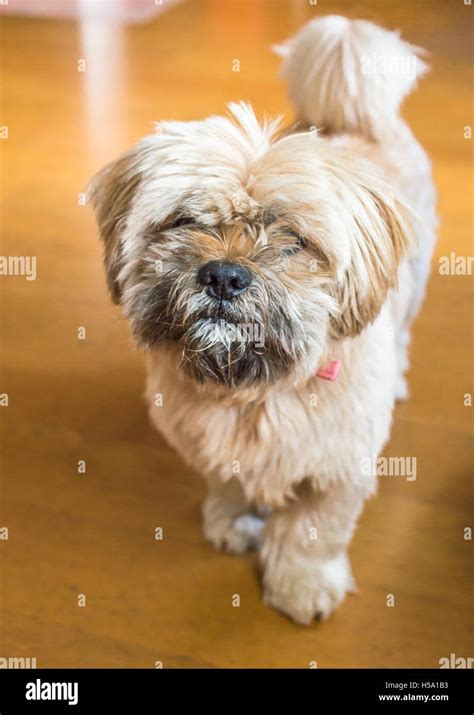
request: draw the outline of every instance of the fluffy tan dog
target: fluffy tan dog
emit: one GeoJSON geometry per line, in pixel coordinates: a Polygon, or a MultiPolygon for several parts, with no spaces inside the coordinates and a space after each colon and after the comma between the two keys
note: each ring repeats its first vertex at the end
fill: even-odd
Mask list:
{"type": "Polygon", "coordinates": [[[216,546],[238,554],[253,546],[260,549],[265,601],[301,623],[328,616],[354,586],[346,552],[365,499],[376,489],[376,476],[362,471],[361,463],[379,454],[389,436],[394,400],[406,394],[404,376],[410,324],[420,305],[429,268],[435,229],[434,196],[428,159],[399,115],[399,104],[425,70],[417,49],[371,23],[332,16],[312,21],[280,50],[298,122],[292,130],[281,130],[278,121],[259,123],[249,104],[230,104],[230,116],[187,122],[161,122],[154,133],[100,172],[89,190],[105,247],[105,262],[111,294],[129,320],[136,342],[146,349],[148,365],[147,397],[152,421],[181,456],[207,479],[210,491],[203,508],[205,538],[216,546]]]}

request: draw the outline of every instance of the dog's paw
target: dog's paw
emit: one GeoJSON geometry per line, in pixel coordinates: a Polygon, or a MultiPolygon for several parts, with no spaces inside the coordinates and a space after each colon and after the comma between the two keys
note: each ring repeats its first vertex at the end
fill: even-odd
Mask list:
{"type": "Polygon", "coordinates": [[[248,550],[255,550],[260,547],[263,529],[265,524],[264,520],[250,513],[241,515],[235,518],[222,515],[215,519],[205,518],[204,523],[204,535],[207,541],[213,544],[217,549],[236,554],[241,554],[248,550]]]}
{"type": "Polygon", "coordinates": [[[409,390],[407,381],[404,375],[400,374],[397,378],[395,384],[395,401],[406,401],[409,397],[409,390]]]}
{"type": "Polygon", "coordinates": [[[355,583],[353,579],[347,554],[343,553],[336,557],[327,559],[317,558],[300,559],[297,554],[293,560],[288,555],[285,559],[281,558],[264,572],[264,602],[287,615],[299,624],[308,625],[315,619],[323,621],[340,605],[346,594],[355,591],[355,583]]]}

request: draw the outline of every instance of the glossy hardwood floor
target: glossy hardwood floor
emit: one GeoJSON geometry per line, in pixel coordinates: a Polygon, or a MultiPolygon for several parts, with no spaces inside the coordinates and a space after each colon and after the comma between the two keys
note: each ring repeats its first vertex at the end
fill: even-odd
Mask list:
{"type": "Polygon", "coordinates": [[[146,24],[117,26],[110,22],[3,17],[1,33],[4,74],[1,123],[9,128],[0,145],[2,170],[2,255],[37,256],[37,280],[1,277],[1,393],[8,393],[9,405],[0,409],[3,451],[0,526],[9,528],[9,540],[0,539],[1,593],[0,657],[36,657],[38,667],[154,667],[158,660],[166,667],[309,667],[314,660],[319,667],[438,667],[440,657],[471,657],[472,541],[465,539],[465,527],[472,527],[472,410],[463,403],[472,389],[472,276],[440,276],[439,256],[472,254],[472,141],[463,137],[470,122],[472,8],[460,2],[417,1],[319,2],[316,7],[302,0],[201,0],[175,5],[146,24]],[[440,198],[441,227],[427,299],[413,334],[410,400],[397,408],[388,454],[417,456],[417,481],[382,477],[378,496],[368,504],[351,550],[359,589],[327,623],[304,630],[262,604],[254,556],[232,557],[214,552],[202,539],[199,508],[204,486],[150,428],[142,398],[144,373],[142,356],[132,349],[126,325],[108,299],[101,263],[101,251],[90,209],[82,205],[82,192],[92,173],[151,129],[152,120],[166,118],[190,119],[221,112],[226,100],[251,99],[259,114],[290,112],[283,85],[277,78],[279,61],[268,49],[312,16],[329,12],[365,17],[402,29],[406,39],[430,49],[433,70],[406,104],[405,115],[431,155],[440,198]],[[163,527],[165,539],[155,540],[155,528],[163,527]],[[78,461],[86,460],[86,474],[78,474],[78,461]],[[232,72],[232,60],[240,59],[240,73],[232,72]],[[86,607],[78,607],[78,594],[86,595],[86,607]],[[240,594],[240,608],[233,607],[233,594],[240,594]],[[389,593],[395,595],[394,607],[386,606],[389,593]],[[79,328],[85,328],[86,340],[77,339],[79,328]]]}

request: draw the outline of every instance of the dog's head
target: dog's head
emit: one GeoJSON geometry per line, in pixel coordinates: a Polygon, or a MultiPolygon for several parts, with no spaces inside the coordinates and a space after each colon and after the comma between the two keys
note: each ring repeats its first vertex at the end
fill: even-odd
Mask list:
{"type": "Polygon", "coordinates": [[[311,132],[282,135],[276,122],[259,124],[248,104],[230,105],[231,118],[212,117],[200,122],[162,122],[155,133],[99,173],[91,183],[90,193],[105,246],[105,265],[113,300],[120,302],[138,343],[148,349],[174,345],[181,369],[198,382],[210,381],[234,388],[274,382],[280,379],[299,380],[313,373],[330,340],[357,334],[377,316],[389,288],[395,285],[399,261],[408,244],[408,237],[394,199],[389,196],[374,171],[311,132]]]}

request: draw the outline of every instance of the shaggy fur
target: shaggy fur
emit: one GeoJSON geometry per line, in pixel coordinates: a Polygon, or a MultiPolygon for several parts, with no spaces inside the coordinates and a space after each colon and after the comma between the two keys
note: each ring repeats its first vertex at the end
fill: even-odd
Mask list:
{"type": "MultiPolygon", "coordinates": [[[[152,421],[183,458],[207,478],[210,493],[203,507],[205,537],[217,547],[236,553],[258,547],[263,571],[264,600],[301,623],[328,616],[354,586],[346,550],[366,497],[376,490],[375,477],[363,475],[362,462],[381,451],[389,435],[394,400],[406,394],[405,377],[410,325],[423,296],[434,238],[434,194],[427,157],[399,115],[399,105],[417,78],[360,71],[364,55],[415,57],[419,51],[371,23],[330,16],[310,23],[279,51],[285,56],[283,69],[299,122],[295,130],[282,129],[279,121],[259,123],[249,104],[231,104],[228,115],[192,122],[162,122],[151,135],[96,176],[89,189],[104,243],[106,269],[112,296],[122,306],[136,340],[147,351],[148,377],[146,393],[152,421]],[[251,273],[252,284],[232,301],[217,300],[198,282],[198,271],[209,261],[237,262],[251,273]],[[331,384],[314,376],[329,360],[342,360],[341,377],[331,384]],[[242,336],[242,325],[252,329],[242,336]]],[[[418,75],[427,67],[418,61],[418,75]]]]}

